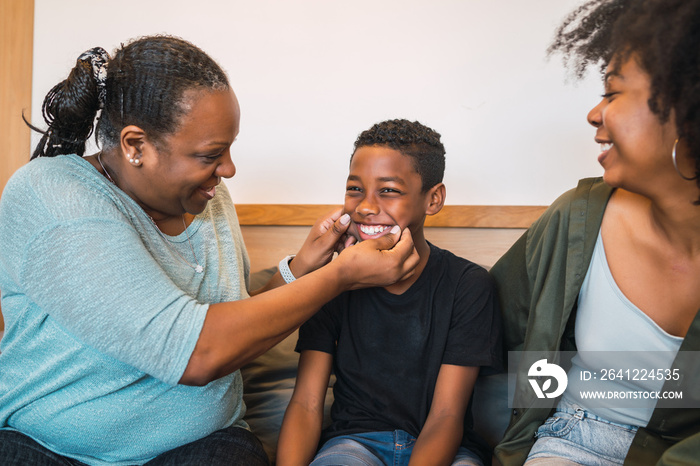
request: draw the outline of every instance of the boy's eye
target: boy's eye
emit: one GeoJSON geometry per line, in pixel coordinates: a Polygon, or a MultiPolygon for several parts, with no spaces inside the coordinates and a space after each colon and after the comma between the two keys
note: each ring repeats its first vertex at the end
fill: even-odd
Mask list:
{"type": "Polygon", "coordinates": [[[349,192],[361,192],[361,188],[360,188],[356,186],[348,186],[347,188],[346,186],[346,191],[349,192]]]}
{"type": "Polygon", "coordinates": [[[398,190],[393,188],[384,188],[380,190],[381,195],[382,194],[400,194],[402,193],[398,190]]]}

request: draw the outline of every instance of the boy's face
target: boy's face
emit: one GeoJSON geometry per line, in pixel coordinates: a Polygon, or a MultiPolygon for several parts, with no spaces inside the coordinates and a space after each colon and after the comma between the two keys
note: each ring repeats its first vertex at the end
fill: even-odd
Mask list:
{"type": "Polygon", "coordinates": [[[430,201],[431,190],[422,194],[422,179],[415,169],[411,158],[398,151],[385,146],[361,146],[356,150],[351,161],[345,196],[344,211],[350,214],[352,221],[348,232],[360,241],[380,237],[388,233],[394,225],[399,225],[402,230],[408,226],[412,233],[422,227],[430,201]]]}

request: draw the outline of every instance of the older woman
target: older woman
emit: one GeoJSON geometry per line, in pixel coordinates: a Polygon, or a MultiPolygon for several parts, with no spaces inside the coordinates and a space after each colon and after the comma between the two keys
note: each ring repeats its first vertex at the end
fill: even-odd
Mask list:
{"type": "MultiPolygon", "coordinates": [[[[510,350],[536,351],[579,350],[578,354],[569,372],[569,384],[554,411],[514,405],[512,422],[496,452],[503,464],[589,464],[695,464],[700,456],[700,411],[687,399],[689,409],[663,409],[652,399],[631,406],[613,402],[603,405],[581,398],[582,374],[606,362],[604,358],[613,352],[627,351],[626,361],[643,365],[651,353],[670,355],[655,366],[680,380],[656,380],[657,390],[680,387],[687,398],[697,398],[698,370],[684,352],[700,350],[700,179],[700,0],[593,0],[579,8],[564,22],[551,49],[571,58],[579,75],[590,65],[602,64],[605,69],[603,99],[587,115],[601,149],[598,159],[604,170],[604,178],[582,180],[577,188],[561,196],[492,269],[502,299],[507,343],[510,350]]],[[[516,389],[516,398],[530,388],[523,378],[516,389]]],[[[635,390],[634,380],[625,386],[635,390]]]]}
{"type": "Polygon", "coordinates": [[[409,233],[396,232],[380,240],[350,248],[328,263],[350,220],[338,212],[317,224],[295,259],[284,258],[278,273],[258,296],[249,297],[247,283],[249,266],[233,204],[221,179],[235,175],[230,149],[239,131],[240,109],[223,71],[209,56],[188,42],[173,37],[146,37],[125,45],[111,58],[99,47],[82,54],[68,78],[54,87],[44,100],[43,112],[48,125],[31,161],[14,175],[5,189],[0,206],[0,287],[6,326],[0,357],[0,454],[3,464],[267,464],[266,455],[243,421],[242,384],[239,368],[287,336],[327,301],[346,289],[392,283],[408,274],[418,261],[409,233]],[[85,142],[92,132],[96,115],[100,153],[84,157],[85,142]]]}

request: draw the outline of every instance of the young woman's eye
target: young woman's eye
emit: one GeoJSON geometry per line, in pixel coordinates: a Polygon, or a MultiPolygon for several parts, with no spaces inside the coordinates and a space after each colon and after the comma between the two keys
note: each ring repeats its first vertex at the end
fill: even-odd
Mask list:
{"type": "Polygon", "coordinates": [[[616,92],[607,92],[601,95],[602,98],[607,100],[609,101],[618,93],[616,92]]]}

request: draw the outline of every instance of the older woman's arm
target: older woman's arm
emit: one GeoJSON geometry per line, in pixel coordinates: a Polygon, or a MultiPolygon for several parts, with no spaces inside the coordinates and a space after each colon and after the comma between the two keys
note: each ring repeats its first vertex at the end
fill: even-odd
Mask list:
{"type": "Polygon", "coordinates": [[[397,243],[397,232],[372,240],[365,241],[344,251],[331,263],[288,284],[244,300],[214,304],[210,305],[199,338],[185,370],[179,382],[188,385],[204,385],[216,379],[233,372],[263,353],[286,337],[310,317],[324,304],[343,291],[371,286],[382,286],[393,283],[410,275],[419,260],[410,233],[406,228],[397,243]]]}

